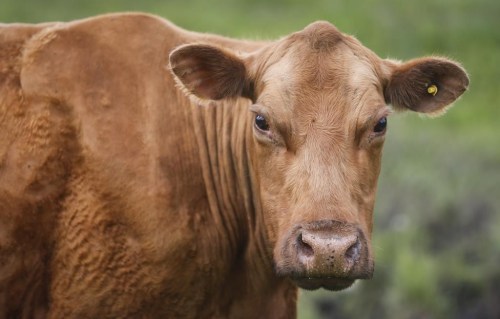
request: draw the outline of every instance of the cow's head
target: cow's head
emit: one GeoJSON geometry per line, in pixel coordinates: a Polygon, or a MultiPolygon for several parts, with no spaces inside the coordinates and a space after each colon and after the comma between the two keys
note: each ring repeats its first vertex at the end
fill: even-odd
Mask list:
{"type": "Polygon", "coordinates": [[[341,33],[329,23],[318,22],[279,41],[270,44],[255,53],[243,55],[209,45],[196,44],[181,46],[170,55],[171,67],[178,81],[188,91],[203,100],[216,100],[243,95],[253,101],[250,115],[253,125],[252,162],[259,188],[267,235],[274,248],[274,260],[278,274],[292,277],[300,287],[311,289],[322,287],[333,290],[347,288],[358,278],[371,278],[373,270],[373,260],[370,241],[372,229],[372,214],[388,117],[393,110],[407,110],[434,115],[439,114],[465,91],[468,85],[468,78],[464,70],[456,63],[444,58],[421,58],[404,63],[381,59],[355,39],[341,33]]]}

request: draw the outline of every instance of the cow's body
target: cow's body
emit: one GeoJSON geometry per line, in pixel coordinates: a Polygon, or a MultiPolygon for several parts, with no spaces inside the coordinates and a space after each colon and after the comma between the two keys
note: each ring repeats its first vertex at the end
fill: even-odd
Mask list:
{"type": "Polygon", "coordinates": [[[0,318],[219,318],[289,318],[295,315],[296,287],[289,278],[275,275],[272,232],[266,231],[267,218],[262,212],[259,191],[252,161],[252,117],[247,109],[251,101],[245,98],[231,99],[201,107],[190,101],[176,85],[169,68],[168,55],[181,44],[203,42],[246,54],[264,47],[265,43],[240,41],[184,31],[158,18],[145,15],[130,14],[105,16],[66,24],[22,25],[0,26],[0,318]]]}
{"type": "MultiPolygon", "coordinates": [[[[240,298],[251,301],[250,309],[284,310],[288,284],[268,282],[266,274],[253,274],[233,265],[249,257],[243,252],[245,243],[234,215],[219,216],[223,207],[211,206],[215,188],[228,187],[225,193],[228,197],[236,185],[221,182],[216,172],[200,162],[208,156],[233,156],[232,152],[245,151],[227,149],[219,155],[206,144],[198,144],[195,131],[202,130],[215,135],[218,123],[201,120],[205,116],[221,121],[232,115],[215,108],[190,108],[187,98],[178,92],[168,71],[168,53],[176,46],[202,36],[186,33],[154,17],[131,15],[105,18],[40,28],[35,27],[3,28],[2,33],[2,70],[1,191],[2,261],[0,270],[1,308],[8,317],[16,312],[43,312],[50,297],[50,315],[59,318],[97,318],[140,317],[157,318],[226,316],[237,310],[240,314],[245,307],[233,303],[240,298]],[[278,295],[269,289],[277,284],[284,286],[278,295]],[[212,185],[206,186],[203,178],[212,179],[212,185]],[[266,281],[259,283],[259,275],[266,281]]],[[[240,199],[235,197],[233,210],[246,218],[240,199]]],[[[235,181],[235,176],[219,176],[235,181]]]]}

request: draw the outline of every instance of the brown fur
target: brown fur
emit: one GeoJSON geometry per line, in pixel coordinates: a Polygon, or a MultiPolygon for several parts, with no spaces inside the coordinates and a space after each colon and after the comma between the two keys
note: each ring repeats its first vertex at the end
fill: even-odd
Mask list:
{"type": "Polygon", "coordinates": [[[467,88],[469,84],[469,80],[463,68],[455,63],[443,58],[422,58],[413,60],[401,66],[394,66],[393,74],[385,90],[387,101],[397,107],[402,108],[408,108],[418,112],[429,113],[441,113],[444,106],[448,105],[459,97],[467,88]],[[428,94],[427,89],[430,85],[435,85],[438,90],[436,95],[428,94]]]}
{"type": "Polygon", "coordinates": [[[370,241],[373,206],[384,136],[375,136],[372,131],[378,120],[390,113],[385,101],[421,112],[437,112],[460,95],[468,84],[463,69],[449,60],[429,58],[403,64],[382,60],[355,40],[324,22],[309,25],[306,29],[274,42],[250,42],[185,31],[159,18],[140,14],[115,14],[62,24],[0,25],[0,245],[0,318],[290,318],[296,316],[297,289],[291,274],[299,268],[304,276],[314,273],[316,286],[331,284],[321,277],[346,276],[335,269],[299,267],[293,249],[297,231],[309,224],[360,232],[365,263],[358,263],[359,275],[348,274],[350,280],[372,274],[370,241]],[[411,83],[427,83],[429,79],[437,83],[442,93],[434,101],[411,83]],[[266,116],[271,129],[264,134],[253,128],[254,115],[248,109],[266,116]],[[196,96],[191,101],[184,93],[196,96]]]}

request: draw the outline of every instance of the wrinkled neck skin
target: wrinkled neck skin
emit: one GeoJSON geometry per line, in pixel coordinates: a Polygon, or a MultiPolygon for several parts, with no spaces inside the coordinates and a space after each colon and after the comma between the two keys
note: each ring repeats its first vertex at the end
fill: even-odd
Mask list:
{"type": "Polygon", "coordinates": [[[223,259],[218,264],[228,265],[229,269],[221,270],[220,276],[222,284],[212,304],[219,307],[213,315],[222,317],[237,318],[251,314],[251,318],[257,315],[262,318],[292,318],[296,316],[296,298],[297,290],[289,280],[277,277],[274,272],[272,260],[272,248],[268,247],[264,227],[265,221],[261,213],[260,203],[250,156],[253,144],[252,125],[252,117],[248,108],[250,101],[242,99],[235,101],[227,101],[207,106],[192,106],[193,122],[202,165],[203,177],[209,204],[209,219],[215,227],[206,227],[204,231],[216,231],[210,237],[212,241],[201,243],[206,254],[204,259],[210,262],[210,258],[223,259]]]}

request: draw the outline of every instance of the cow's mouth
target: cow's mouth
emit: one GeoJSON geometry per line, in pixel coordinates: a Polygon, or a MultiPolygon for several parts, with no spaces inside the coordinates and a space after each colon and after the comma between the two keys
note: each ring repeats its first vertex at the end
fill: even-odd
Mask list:
{"type": "Polygon", "coordinates": [[[355,281],[355,279],[342,278],[330,277],[295,277],[291,279],[301,288],[308,290],[314,290],[322,288],[332,291],[337,291],[345,289],[351,286],[355,281]]]}

